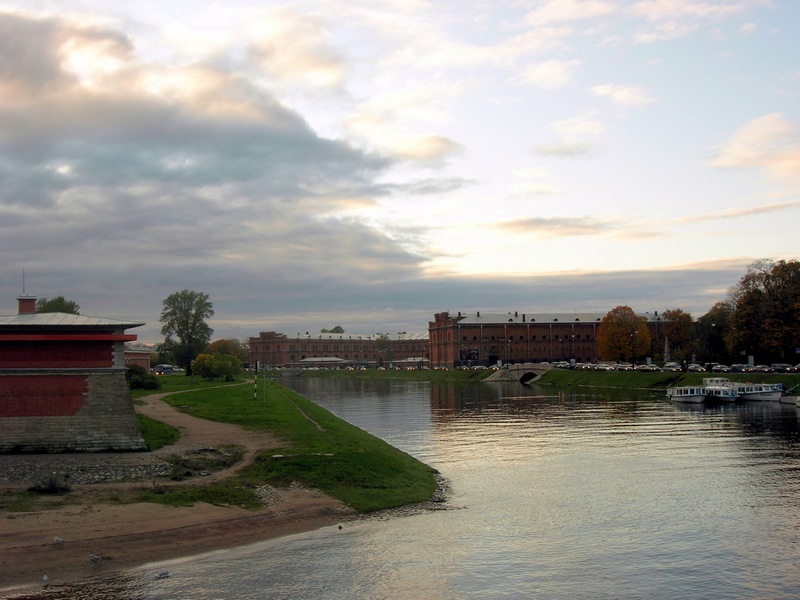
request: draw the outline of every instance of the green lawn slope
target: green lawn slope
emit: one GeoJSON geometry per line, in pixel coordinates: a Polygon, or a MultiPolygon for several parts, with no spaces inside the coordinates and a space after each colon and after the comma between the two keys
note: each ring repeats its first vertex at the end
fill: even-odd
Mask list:
{"type": "Polygon", "coordinates": [[[254,400],[253,387],[248,385],[202,390],[167,397],[166,401],[180,410],[201,418],[269,431],[284,441],[283,445],[258,457],[255,463],[237,473],[225,486],[229,491],[234,488],[253,489],[263,484],[285,486],[295,483],[320,490],[362,512],[388,508],[429,500],[437,488],[436,471],[418,460],[339,418],[302,396],[274,382],[259,383],[258,397],[254,400]]]}

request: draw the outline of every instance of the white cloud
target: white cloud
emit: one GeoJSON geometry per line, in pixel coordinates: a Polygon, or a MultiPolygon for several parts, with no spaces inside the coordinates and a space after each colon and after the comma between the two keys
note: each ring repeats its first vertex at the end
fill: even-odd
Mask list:
{"type": "Polygon", "coordinates": [[[539,26],[555,23],[593,19],[613,14],[617,9],[613,3],[600,0],[548,0],[526,15],[526,22],[532,25],[539,26]]]}
{"type": "Polygon", "coordinates": [[[589,91],[598,96],[610,98],[614,102],[621,105],[633,107],[645,105],[654,102],[655,98],[652,95],[645,87],[636,85],[603,84],[589,88],[589,91]]]}
{"type": "Polygon", "coordinates": [[[580,140],[598,136],[606,131],[606,125],[596,117],[594,112],[593,112],[558,121],[553,126],[554,130],[566,138],[572,140],[580,140]]]}
{"type": "Polygon", "coordinates": [[[741,0],[726,0],[722,2],[709,2],[693,0],[642,0],[634,4],[630,9],[632,13],[652,21],[668,21],[686,18],[697,19],[721,19],[740,14],[748,8],[748,3],[741,0]]]}
{"type": "Polygon", "coordinates": [[[578,60],[567,61],[553,60],[549,60],[529,65],[524,70],[520,80],[524,83],[534,85],[542,89],[550,91],[561,88],[568,84],[572,79],[575,72],[580,64],[578,60]]]}
{"type": "Polygon", "coordinates": [[[716,158],[711,162],[712,166],[724,168],[758,168],[772,177],[795,185],[800,184],[800,133],[796,124],[780,114],[769,114],[751,121],[734,133],[720,149],[716,158]]]}
{"type": "Polygon", "coordinates": [[[629,9],[630,14],[643,19],[653,24],[652,28],[641,30],[634,35],[634,41],[638,43],[650,43],[675,39],[687,36],[696,31],[707,22],[714,22],[740,15],[750,8],[751,3],[746,0],[727,0],[723,2],[712,2],[692,0],[642,0],[632,5],[629,9]]]}

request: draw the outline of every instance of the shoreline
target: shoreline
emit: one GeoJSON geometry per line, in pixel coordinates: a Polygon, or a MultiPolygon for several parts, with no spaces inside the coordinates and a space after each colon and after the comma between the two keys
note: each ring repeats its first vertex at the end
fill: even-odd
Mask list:
{"type": "MultiPolygon", "coordinates": [[[[255,511],[238,507],[197,503],[189,507],[177,507],[148,503],[115,504],[108,499],[116,492],[155,485],[155,479],[132,482],[82,484],[74,486],[75,503],[58,508],[15,513],[0,513],[0,598],[29,597],[44,590],[42,576],[48,576],[51,589],[90,578],[133,569],[151,563],[182,558],[319,529],[358,514],[352,508],[318,491],[298,487],[282,488],[263,487],[261,495],[263,506],[255,511]],[[101,557],[95,564],[90,559],[92,553],[101,557]],[[59,544],[53,542],[56,537],[64,541],[59,544]]],[[[248,430],[235,425],[200,419],[178,411],[163,401],[164,392],[142,397],[136,411],[179,428],[182,434],[176,443],[148,454],[156,459],[174,454],[190,453],[200,447],[234,444],[243,449],[243,459],[230,467],[192,479],[196,486],[226,478],[252,461],[258,453],[280,446],[280,441],[268,432],[248,430]]],[[[0,482],[0,490],[21,489],[34,482],[0,482]]],[[[158,486],[177,485],[168,479],[157,479],[158,486]]],[[[84,454],[86,464],[95,462],[97,457],[84,454]]],[[[75,461],[78,455],[68,455],[68,462],[75,461]]],[[[43,458],[51,461],[59,457],[50,455],[43,458]]]]}
{"type": "Polygon", "coordinates": [[[151,563],[174,560],[311,531],[336,524],[356,514],[352,509],[319,492],[297,488],[276,491],[276,497],[264,509],[254,512],[245,509],[199,504],[184,509],[148,504],[108,505],[77,505],[49,511],[6,515],[0,530],[0,598],[26,597],[44,589],[42,578],[47,574],[51,588],[118,572],[132,570],[151,563]],[[92,553],[102,557],[96,564],[89,559],[92,553]],[[64,541],[59,544],[53,542],[56,535],[64,541]]]}

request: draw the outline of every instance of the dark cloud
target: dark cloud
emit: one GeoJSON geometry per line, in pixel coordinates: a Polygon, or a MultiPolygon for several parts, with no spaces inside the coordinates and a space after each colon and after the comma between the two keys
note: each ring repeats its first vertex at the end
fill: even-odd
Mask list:
{"type": "MultiPolygon", "coordinates": [[[[85,29],[59,19],[38,20],[0,14],[0,220],[0,312],[13,312],[25,270],[27,291],[43,298],[62,295],[79,303],[84,314],[147,322],[138,332],[142,340],[160,339],[158,319],[164,297],[184,287],[208,293],[214,303],[216,336],[245,337],[266,329],[305,331],[340,324],[351,332],[424,331],[435,311],[491,311],[608,310],[621,303],[642,310],[678,307],[705,311],[744,271],[744,265],[716,265],[672,271],[526,277],[434,277],[425,275],[426,257],[408,250],[424,232],[399,226],[389,235],[342,213],[344,207],[407,195],[435,197],[473,184],[464,179],[427,179],[400,184],[385,181],[392,162],[343,142],[319,136],[303,118],[222,62],[170,68],[139,62],[128,39],[113,29],[85,29]],[[62,60],[65,42],[99,47],[115,59],[118,70],[99,74],[96,86],[84,85],[62,60]]],[[[538,219],[509,225],[578,236],[610,228],[584,219],[538,219]]]]}
{"type": "Polygon", "coordinates": [[[57,20],[51,19],[32,19],[8,13],[0,13],[0,81],[7,85],[19,86],[25,89],[41,89],[51,85],[62,85],[65,79],[56,54],[60,28],[57,20]]]}

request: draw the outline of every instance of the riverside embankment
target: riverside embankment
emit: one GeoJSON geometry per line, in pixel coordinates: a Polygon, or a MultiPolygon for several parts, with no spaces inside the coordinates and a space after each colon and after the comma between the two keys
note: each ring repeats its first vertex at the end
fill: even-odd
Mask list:
{"type": "MultiPolygon", "coordinates": [[[[252,384],[200,390],[140,400],[139,411],[156,413],[164,422],[179,429],[184,440],[199,439],[214,458],[221,452],[241,458],[233,464],[220,464],[212,460],[189,463],[179,441],[158,451],[161,460],[174,465],[171,478],[148,478],[139,482],[75,485],[59,477],[58,489],[31,482],[38,492],[15,483],[0,483],[0,597],[12,586],[34,585],[48,574],[51,589],[68,582],[124,569],[145,563],[239,545],[336,523],[349,515],[429,500],[438,487],[435,470],[375,437],[343,421],[312,402],[271,381],[254,397],[252,384]],[[88,561],[92,553],[100,557],[100,561],[88,561]]],[[[48,457],[51,467],[58,476],[59,456],[48,457]]]]}

